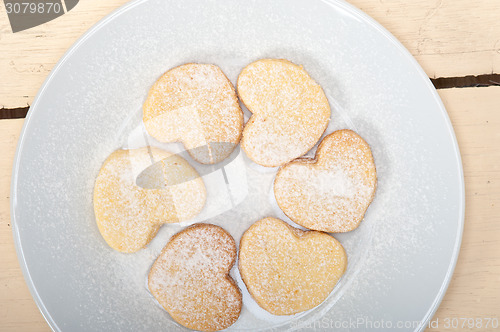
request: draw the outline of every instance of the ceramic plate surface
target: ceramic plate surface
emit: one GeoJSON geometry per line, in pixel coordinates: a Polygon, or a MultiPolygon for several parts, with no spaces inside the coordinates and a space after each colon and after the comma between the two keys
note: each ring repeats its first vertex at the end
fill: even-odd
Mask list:
{"type": "MultiPolygon", "coordinates": [[[[188,224],[201,220],[223,226],[238,242],[242,234],[252,223],[265,216],[275,216],[292,223],[278,208],[271,190],[276,168],[257,167],[237,148],[228,163],[211,171],[202,171],[208,194],[207,206],[196,219],[180,224],[164,226],[149,246],[134,255],[115,252],[105,243],[96,226],[92,204],[94,180],[104,160],[115,149],[154,145],[176,152],[182,147],[177,144],[161,144],[143,133],[141,108],[150,87],[162,73],[175,66],[189,62],[218,64],[233,83],[243,66],[260,58],[285,58],[302,65],[323,88],[332,107],[332,117],[327,132],[349,127],[359,133],[371,146],[378,172],[378,186],[375,198],[359,228],[351,232],[334,236],[346,247],[349,263],[347,271],[329,298],[317,308],[294,316],[276,317],[260,309],[248,294],[235,268],[231,272],[244,293],[244,306],[239,320],[230,328],[235,330],[298,329],[376,330],[394,328],[407,331],[422,330],[439,305],[451,277],[459,250],[464,217],[464,185],[460,155],[452,127],[439,97],[423,71],[396,39],[369,17],[342,1],[277,0],[181,1],[150,0],[132,2],[105,18],[80,39],[60,61],[44,84],[31,108],[20,139],[13,172],[11,208],[15,242],[25,277],[34,298],[51,327],[57,331],[168,331],[183,330],[155,301],[146,288],[147,274],[152,263],[170,237],[188,224]]],[[[187,159],[192,165],[199,168],[195,161],[187,159]]]]}

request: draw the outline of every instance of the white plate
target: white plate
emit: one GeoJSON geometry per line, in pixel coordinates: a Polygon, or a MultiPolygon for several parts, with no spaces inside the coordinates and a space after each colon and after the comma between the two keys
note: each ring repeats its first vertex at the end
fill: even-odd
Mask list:
{"type": "MultiPolygon", "coordinates": [[[[397,40],[369,17],[342,1],[274,0],[238,0],[176,1],[152,0],[133,2],[119,9],[95,26],[72,47],[53,70],[33,103],[21,135],[13,173],[11,208],[16,246],[26,280],[37,303],[52,328],[57,331],[162,331],[183,330],[154,302],[145,285],[147,272],[153,260],[171,235],[181,229],[181,225],[165,226],[149,247],[135,254],[121,254],[109,248],[100,235],[95,223],[92,205],[93,182],[103,160],[116,148],[142,144],[134,139],[141,122],[141,106],[152,83],[167,69],[186,62],[203,62],[218,64],[233,82],[244,65],[261,58],[285,58],[302,65],[325,90],[333,110],[329,131],[340,128],[352,128],[368,141],[373,150],[379,177],[377,194],[361,226],[356,231],[336,236],[348,250],[349,268],[330,297],[315,310],[289,317],[275,317],[264,312],[245,294],[243,313],[233,329],[337,328],[341,330],[378,330],[398,327],[402,330],[422,330],[437,308],[449,282],[458,254],[463,226],[464,188],[460,157],[452,127],[440,99],[422,69],[397,40]]],[[[212,214],[207,221],[222,225],[238,240],[245,229],[259,218],[268,215],[285,218],[273,201],[271,185],[275,170],[255,167],[242,154],[234,160],[241,163],[233,175],[245,184],[238,184],[241,203],[212,214]]],[[[212,190],[217,190],[219,181],[206,181],[212,190]]],[[[238,279],[237,269],[231,272],[238,279]]]]}

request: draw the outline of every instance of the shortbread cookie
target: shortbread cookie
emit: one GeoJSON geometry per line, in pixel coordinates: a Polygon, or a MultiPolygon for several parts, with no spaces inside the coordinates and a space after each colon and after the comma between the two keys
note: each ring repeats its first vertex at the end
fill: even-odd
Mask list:
{"type": "Polygon", "coordinates": [[[142,148],[133,150],[118,150],[112,153],[103,164],[95,182],[93,202],[96,219],[99,230],[106,241],[112,248],[122,252],[134,252],[146,246],[155,235],[161,224],[183,221],[193,217],[201,211],[206,201],[206,191],[203,181],[195,170],[181,157],[156,148],[142,148]],[[167,184],[164,189],[145,189],[136,185],[136,178],[145,168],[151,165],[153,161],[162,161],[164,165],[163,170],[163,182],[167,184]]]}
{"type": "Polygon", "coordinates": [[[225,230],[218,226],[207,224],[196,224],[174,235],[165,247],[151,268],[148,279],[148,287],[152,294],[177,323],[191,329],[205,331],[215,331],[225,329],[231,325],[238,319],[242,305],[242,295],[234,280],[229,276],[229,272],[236,259],[236,246],[234,240],[225,230]]]}
{"type": "Polygon", "coordinates": [[[275,315],[289,315],[312,309],[324,301],[332,291],[347,267],[347,257],[341,244],[331,236],[323,232],[299,230],[278,219],[272,218],[265,218],[252,225],[243,235],[240,243],[239,258],[239,270],[243,280],[251,295],[262,308],[275,315]]]}
{"type": "Polygon", "coordinates": [[[253,114],[244,129],[241,145],[248,157],[258,164],[269,167],[280,166],[303,155],[315,145],[327,127],[331,112],[328,101],[322,89],[308,74],[303,68],[286,60],[264,59],[252,63],[243,69],[239,76],[237,86],[240,99],[253,114]]]}
{"type": "Polygon", "coordinates": [[[190,63],[173,68],[160,77],[152,87],[143,106],[143,120],[146,128],[150,135],[162,142],[182,142],[189,153],[197,161],[204,164],[211,164],[219,162],[229,156],[240,140],[243,124],[243,114],[239,105],[234,88],[219,67],[209,64],[200,64],[190,63]]]}
{"type": "Polygon", "coordinates": [[[369,146],[358,134],[350,130],[339,130],[325,137],[319,146],[314,160],[305,159],[294,161],[282,167],[277,173],[274,184],[274,192],[277,203],[284,213],[292,220],[298,224],[310,229],[328,232],[345,232],[350,231],[358,227],[368,207],[373,200],[377,181],[374,160],[369,146]]]}

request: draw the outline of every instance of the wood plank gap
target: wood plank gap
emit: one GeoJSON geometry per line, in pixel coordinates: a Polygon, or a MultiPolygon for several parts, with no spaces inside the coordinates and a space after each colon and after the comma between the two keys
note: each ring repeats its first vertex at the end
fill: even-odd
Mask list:
{"type": "Polygon", "coordinates": [[[29,106],[25,107],[13,108],[1,108],[0,111],[0,120],[3,119],[8,119],[25,118],[27,113],[29,109],[29,106]]]}
{"type": "Polygon", "coordinates": [[[500,86],[500,74],[485,74],[476,76],[472,75],[461,77],[444,77],[431,79],[432,82],[436,89],[458,88],[477,87],[500,86]]]}
{"type": "MultiPolygon", "coordinates": [[[[436,89],[460,88],[479,87],[500,86],[500,74],[485,74],[476,76],[472,75],[461,77],[449,77],[431,78],[431,81],[436,89]]],[[[25,107],[13,108],[0,108],[0,119],[8,119],[25,118],[30,106],[25,107]]]]}

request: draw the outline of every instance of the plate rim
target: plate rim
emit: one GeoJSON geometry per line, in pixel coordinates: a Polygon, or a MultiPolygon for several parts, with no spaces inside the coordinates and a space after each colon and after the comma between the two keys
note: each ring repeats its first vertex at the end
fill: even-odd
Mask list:
{"type": "MultiPolygon", "coordinates": [[[[401,42],[376,20],[358,8],[344,0],[317,0],[335,8],[340,8],[357,17],[375,29],[394,45],[416,70],[437,104],[448,132],[452,138],[453,148],[458,168],[458,181],[460,189],[459,196],[459,212],[457,232],[450,262],[444,279],[430,307],[414,331],[423,331],[441,303],[448,288],[458,260],[463,235],[465,214],[465,182],[461,155],[456,135],[447,111],[437,91],[421,66],[401,42]]],[[[32,115],[36,110],[38,102],[42,98],[47,87],[63,65],[74,52],[87,40],[114,18],[135,7],[151,0],[133,0],[117,8],[97,22],[75,41],[58,61],[42,84],[36,95],[25,119],[19,136],[14,159],[10,185],[10,216],[16,253],[22,272],[25,281],[32,297],[45,320],[53,331],[62,331],[45,306],[33,282],[23,251],[19,230],[15,216],[15,211],[17,203],[17,187],[20,158],[23,150],[25,137],[30,126],[32,115]]]]}

